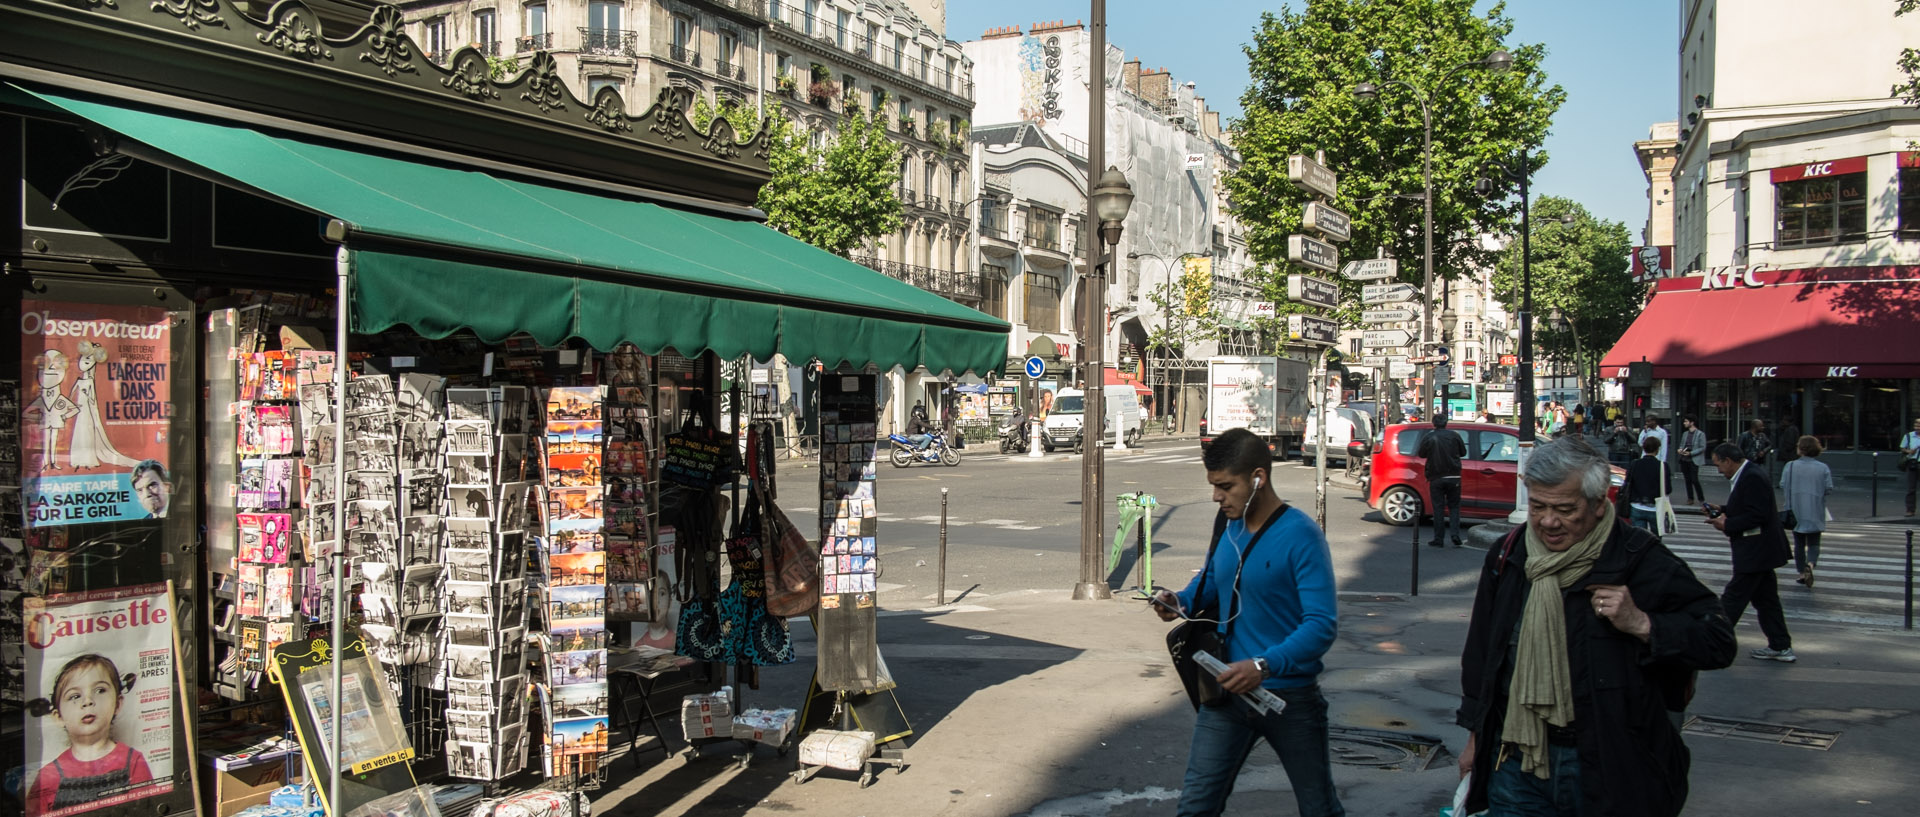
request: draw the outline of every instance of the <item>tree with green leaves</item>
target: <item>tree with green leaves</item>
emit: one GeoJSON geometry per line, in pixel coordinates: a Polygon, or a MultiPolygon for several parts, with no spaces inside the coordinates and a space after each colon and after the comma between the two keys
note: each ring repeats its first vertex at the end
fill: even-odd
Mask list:
{"type": "MultiPolygon", "coordinates": [[[[1302,210],[1309,197],[1288,181],[1287,156],[1325,151],[1326,165],[1340,176],[1340,195],[1334,206],[1352,216],[1352,241],[1342,249],[1346,257],[1372,257],[1376,246],[1402,261],[1400,278],[1418,283],[1422,275],[1423,97],[1432,119],[1434,269],[1436,280],[1483,268],[1493,259],[1471,236],[1512,232],[1518,203],[1477,196],[1472,187],[1492,161],[1511,160],[1525,150],[1535,171],[1548,160],[1539,149],[1566,94],[1540,71],[1544,46],[1506,43],[1514,27],[1501,2],[1477,16],[1474,0],[1307,0],[1303,9],[1264,14],[1249,47],[1251,82],[1242,99],[1244,117],[1234,123],[1234,143],[1244,161],[1227,183],[1258,269],[1255,275],[1266,296],[1285,307],[1286,237],[1302,230],[1302,210]],[[1498,74],[1474,66],[1499,48],[1512,53],[1512,70],[1498,74]],[[1367,82],[1380,89],[1375,100],[1358,99],[1352,89],[1367,82]]],[[[1358,285],[1342,281],[1349,300],[1357,301],[1358,285]]]]}
{"type": "MultiPolygon", "coordinates": [[[[770,179],[759,191],[757,206],[768,214],[768,226],[844,257],[870,240],[896,232],[902,224],[903,205],[896,192],[901,155],[901,145],[888,138],[879,114],[870,115],[850,106],[837,131],[812,145],[800,128],[773,109],[765,120],[769,142],[770,179]]],[[[735,104],[714,104],[698,97],[690,119],[703,132],[715,117],[725,118],[739,134],[753,134],[760,126],[754,108],[735,104]]]]}
{"type": "MultiPolygon", "coordinates": [[[[1534,198],[1531,208],[1531,278],[1534,343],[1545,356],[1564,360],[1577,359],[1582,378],[1582,395],[1587,394],[1586,378],[1637,317],[1649,284],[1634,281],[1630,265],[1631,237],[1623,222],[1600,220],[1572,200],[1548,195],[1534,198]],[[1564,325],[1556,325],[1551,317],[1557,309],[1565,319],[1564,325]]],[[[1510,312],[1517,311],[1522,301],[1522,242],[1516,237],[1500,251],[1492,281],[1495,298],[1510,312]]]]}
{"type": "MultiPolygon", "coordinates": [[[[1161,325],[1149,332],[1146,345],[1149,353],[1158,352],[1163,358],[1171,358],[1176,352],[1185,359],[1189,344],[1219,338],[1223,321],[1212,295],[1213,284],[1210,264],[1188,263],[1189,259],[1212,260],[1206,257],[1187,254],[1171,262],[1165,281],[1146,289],[1146,296],[1162,319],[1161,325]]],[[[1181,366],[1174,401],[1183,430],[1189,421],[1185,397],[1187,386],[1187,368],[1181,366]]]]}
{"type": "MultiPolygon", "coordinates": [[[[1896,61],[1896,65],[1907,78],[1907,82],[1895,85],[1892,89],[1892,95],[1901,99],[1910,105],[1920,106],[1920,49],[1909,47],[1903,49],[1896,61]]],[[[1904,16],[1920,8],[1920,0],[1898,0],[1895,11],[1895,17],[1904,16]]]]}

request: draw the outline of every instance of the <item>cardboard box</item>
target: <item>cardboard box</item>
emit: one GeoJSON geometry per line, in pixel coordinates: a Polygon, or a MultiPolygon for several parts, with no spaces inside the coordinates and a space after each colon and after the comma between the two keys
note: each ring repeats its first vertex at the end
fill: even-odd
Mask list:
{"type": "Polygon", "coordinates": [[[229,817],[248,807],[267,803],[273,792],[285,783],[287,758],[280,758],[257,765],[230,771],[212,771],[216,806],[215,817],[229,817]]]}

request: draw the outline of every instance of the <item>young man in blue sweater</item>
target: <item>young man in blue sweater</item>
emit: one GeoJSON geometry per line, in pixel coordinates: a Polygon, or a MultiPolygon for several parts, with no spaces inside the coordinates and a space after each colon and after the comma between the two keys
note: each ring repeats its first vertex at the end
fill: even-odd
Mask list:
{"type": "Polygon", "coordinates": [[[1335,581],[1326,537],[1305,513],[1282,502],[1271,485],[1272,454],[1264,441],[1241,428],[1216,437],[1202,458],[1219,512],[1207,567],[1179,594],[1162,589],[1153,608],[1168,622],[1190,610],[1206,610],[1205,618],[1217,619],[1227,655],[1217,656],[1229,666],[1217,679],[1231,695],[1219,705],[1199,707],[1179,809],[1180,817],[1211,817],[1222,812],[1241,768],[1259,737],[1273,747],[1287,772],[1302,817],[1339,817],[1345,814],[1331,778],[1326,701],[1316,682],[1337,630],[1335,581]],[[1237,696],[1263,686],[1287,703],[1282,713],[1260,715],[1237,696]]]}

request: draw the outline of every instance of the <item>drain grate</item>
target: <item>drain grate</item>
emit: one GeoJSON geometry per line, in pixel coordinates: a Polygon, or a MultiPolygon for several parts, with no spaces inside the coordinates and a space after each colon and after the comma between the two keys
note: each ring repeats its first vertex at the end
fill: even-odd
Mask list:
{"type": "Polygon", "coordinates": [[[1424,771],[1442,749],[1442,742],[1436,738],[1420,735],[1379,730],[1329,725],[1330,754],[1334,763],[1393,771],[1424,771]]]}
{"type": "Polygon", "coordinates": [[[1831,748],[1840,733],[1778,724],[1701,716],[1692,716],[1683,727],[1684,734],[1742,740],[1825,751],[1831,748]]]}

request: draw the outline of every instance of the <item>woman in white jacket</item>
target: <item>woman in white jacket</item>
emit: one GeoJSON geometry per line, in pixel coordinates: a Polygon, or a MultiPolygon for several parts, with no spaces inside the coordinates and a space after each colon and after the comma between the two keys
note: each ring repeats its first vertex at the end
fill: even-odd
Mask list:
{"type": "Polygon", "coordinates": [[[1787,463],[1783,471],[1782,482],[1787,507],[1794,516],[1793,535],[1795,564],[1799,574],[1798,583],[1811,587],[1814,583],[1814,568],[1818,561],[1821,535],[1824,531],[1827,518],[1827,498],[1833,490],[1831,469],[1817,459],[1824,448],[1813,436],[1800,436],[1796,444],[1800,458],[1787,463]]]}

